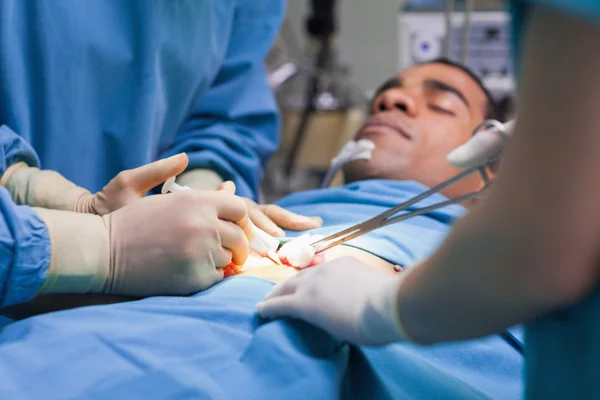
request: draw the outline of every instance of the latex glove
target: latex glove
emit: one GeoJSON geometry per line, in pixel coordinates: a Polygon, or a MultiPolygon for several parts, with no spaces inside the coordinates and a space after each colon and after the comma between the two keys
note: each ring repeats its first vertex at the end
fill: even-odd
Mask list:
{"type": "Polygon", "coordinates": [[[91,213],[99,215],[104,215],[117,210],[124,206],[144,197],[148,191],[161,184],[170,177],[177,175],[184,171],[188,164],[188,158],[185,152],[177,155],[164,159],[133,169],[121,172],[114,178],[98,193],[80,198],[77,204],[77,211],[91,213]]]}
{"type": "Polygon", "coordinates": [[[38,293],[102,293],[133,296],[170,295],[186,295],[200,291],[223,279],[223,268],[230,263],[243,264],[248,256],[248,243],[249,225],[245,202],[240,198],[225,192],[187,191],[173,194],[149,196],[102,217],[94,215],[43,209],[36,209],[46,224],[51,238],[52,255],[47,277],[38,293]]]}
{"type": "Polygon", "coordinates": [[[312,229],[320,228],[324,221],[319,217],[313,216],[309,217],[293,213],[279,206],[272,204],[258,204],[248,198],[244,198],[248,209],[249,216],[253,223],[264,231],[276,237],[282,237],[286,235],[283,229],[298,231],[302,231],[312,229]]]}
{"type": "Polygon", "coordinates": [[[151,163],[138,168],[121,172],[106,185],[102,191],[93,195],[87,190],[74,184],[55,171],[43,170],[29,167],[25,164],[16,165],[12,167],[4,174],[2,181],[17,204],[23,204],[31,206],[59,210],[105,215],[145,196],[147,192],[167,179],[184,171],[188,163],[187,155],[182,153],[178,155],[151,163]]]}
{"type": "Polygon", "coordinates": [[[264,205],[260,205],[248,198],[244,198],[247,207],[250,220],[259,228],[273,236],[278,237],[282,237],[286,235],[283,229],[302,231],[322,227],[323,221],[320,217],[308,217],[293,213],[279,206],[272,204],[264,205]]]}
{"type": "MultiPolygon", "coordinates": [[[[318,217],[307,217],[290,212],[276,205],[260,205],[248,198],[244,198],[248,209],[249,216],[252,222],[259,228],[273,236],[280,237],[286,236],[283,229],[300,231],[322,227],[323,220],[318,217]]],[[[189,187],[193,189],[207,190],[222,189],[226,185],[234,185],[232,181],[223,182],[221,177],[213,171],[204,169],[187,170],[176,179],[178,184],[189,187]]]]}
{"type": "Polygon", "coordinates": [[[399,320],[397,308],[397,295],[402,275],[392,277],[368,266],[351,257],[341,257],[327,263],[303,270],[283,283],[276,285],[264,301],[258,303],[257,308],[260,315],[267,318],[290,317],[302,319],[327,331],[337,338],[359,345],[378,346],[409,339],[399,320]]]}
{"type": "Polygon", "coordinates": [[[494,127],[477,133],[468,141],[464,144],[456,148],[448,154],[447,161],[454,166],[458,168],[465,169],[486,163],[498,156],[505,150],[509,137],[512,133],[515,121],[509,121],[504,124],[506,132],[502,132],[494,127]]]}

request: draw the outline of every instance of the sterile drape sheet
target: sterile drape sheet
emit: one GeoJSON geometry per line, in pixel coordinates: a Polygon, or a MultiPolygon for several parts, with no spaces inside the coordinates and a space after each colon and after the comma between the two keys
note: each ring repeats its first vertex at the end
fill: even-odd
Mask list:
{"type": "MultiPolygon", "coordinates": [[[[258,317],[254,307],[271,289],[275,283],[256,278],[232,277],[206,291],[190,297],[158,297],[126,303],[88,307],[48,314],[6,324],[0,332],[0,399],[178,399],[438,399],[442,400],[492,398],[505,400],[522,398],[522,356],[498,335],[474,341],[436,346],[429,348],[400,344],[378,349],[352,347],[303,322],[287,320],[266,321],[258,317]]],[[[322,217],[326,223],[319,233],[331,232],[374,215],[427,189],[417,183],[374,180],[353,183],[334,189],[303,192],[284,198],[279,204],[293,211],[322,217]]],[[[353,241],[353,245],[408,268],[435,249],[446,234],[455,218],[463,214],[465,209],[455,206],[390,226],[353,241]]],[[[422,206],[444,199],[438,196],[417,205],[422,206]]],[[[519,328],[512,331],[519,336],[519,328]]]]}

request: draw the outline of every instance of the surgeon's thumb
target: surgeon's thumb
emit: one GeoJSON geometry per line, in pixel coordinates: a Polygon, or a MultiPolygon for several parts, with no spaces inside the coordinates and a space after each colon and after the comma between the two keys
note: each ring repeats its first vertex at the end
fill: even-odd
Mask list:
{"type": "Polygon", "coordinates": [[[128,171],[126,178],[126,185],[137,192],[144,193],[161,184],[168,179],[181,173],[186,169],[189,161],[186,153],[181,153],[174,156],[156,161],[138,168],[128,171]]]}
{"type": "Polygon", "coordinates": [[[263,318],[267,318],[274,319],[288,316],[291,317],[296,317],[298,313],[297,300],[291,295],[285,295],[287,296],[274,297],[257,303],[256,308],[259,315],[263,318]]]}

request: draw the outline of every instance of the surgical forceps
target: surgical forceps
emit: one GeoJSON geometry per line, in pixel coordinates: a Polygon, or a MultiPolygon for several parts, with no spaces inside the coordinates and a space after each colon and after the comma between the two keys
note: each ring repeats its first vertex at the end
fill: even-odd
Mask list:
{"type": "MultiPolygon", "coordinates": [[[[490,165],[496,161],[496,157],[482,164],[469,168],[449,179],[426,191],[370,219],[317,241],[311,244],[316,254],[360,236],[379,228],[405,220],[409,218],[423,214],[451,205],[457,204],[477,197],[485,193],[491,184],[490,180],[485,170],[486,166],[490,165]],[[470,175],[475,172],[479,172],[484,182],[484,187],[479,190],[451,199],[402,214],[396,215],[400,212],[405,210],[416,203],[438,193],[453,184],[470,175]]],[[[483,127],[491,125],[501,130],[505,129],[503,124],[495,120],[485,120],[474,129],[473,136],[483,127]]]]}

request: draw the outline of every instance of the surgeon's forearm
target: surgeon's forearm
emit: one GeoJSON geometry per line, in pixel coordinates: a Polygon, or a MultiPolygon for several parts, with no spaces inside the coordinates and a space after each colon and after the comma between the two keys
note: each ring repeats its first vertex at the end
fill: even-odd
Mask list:
{"type": "Polygon", "coordinates": [[[178,184],[199,190],[216,190],[223,181],[220,175],[213,171],[208,169],[193,169],[185,172],[180,175],[177,180],[178,184]]]}
{"type": "Polygon", "coordinates": [[[600,41],[600,27],[537,7],[529,26],[530,40],[525,48],[520,106],[515,132],[505,156],[505,162],[488,198],[458,224],[438,251],[429,259],[405,274],[399,289],[399,316],[407,331],[417,342],[428,343],[466,339],[490,334],[577,301],[585,296],[598,282],[598,252],[600,240],[600,214],[596,194],[600,192],[600,158],[596,155],[600,144],[600,117],[596,109],[600,101],[600,82],[596,78],[600,63],[600,53],[586,51],[587,47],[600,41]]]}

